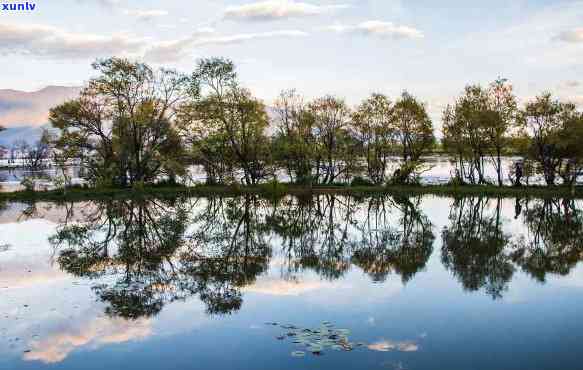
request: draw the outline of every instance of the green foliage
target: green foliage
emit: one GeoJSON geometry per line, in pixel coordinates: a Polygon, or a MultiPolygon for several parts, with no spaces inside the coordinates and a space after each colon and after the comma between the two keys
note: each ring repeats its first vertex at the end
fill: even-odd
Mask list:
{"type": "Polygon", "coordinates": [[[381,184],[385,182],[385,176],[389,157],[392,153],[394,145],[393,108],[391,103],[387,96],[379,94],[374,94],[363,102],[352,115],[352,123],[356,138],[361,147],[367,163],[367,173],[370,180],[376,184],[381,184]]]}
{"type": "Polygon", "coordinates": [[[80,97],[51,109],[50,118],[52,125],[60,130],[60,138],[55,142],[56,150],[71,153],[80,158],[89,175],[89,180],[95,184],[111,183],[116,186],[130,186],[137,182],[152,183],[161,175],[176,176],[185,173],[185,157],[182,143],[173,123],[173,111],[186,92],[186,79],[176,72],[168,70],[155,71],[145,64],[131,62],[125,59],[111,58],[95,62],[92,67],[99,73],[98,77],[91,79],[83,90],[80,97]]]}
{"type": "Polygon", "coordinates": [[[369,180],[364,178],[360,176],[355,176],[351,182],[351,186],[354,187],[367,187],[372,186],[375,184],[369,180]]]}
{"type": "Polygon", "coordinates": [[[485,176],[485,166],[488,161],[493,165],[497,173],[497,181],[499,186],[503,186],[502,169],[502,155],[505,147],[510,140],[517,126],[517,105],[512,86],[503,79],[497,79],[486,90],[479,85],[470,85],[466,87],[463,94],[453,106],[448,105],[443,114],[443,144],[445,149],[455,157],[456,176],[462,182],[468,182],[472,184],[482,184],[487,183],[485,176]]]}
{"type": "Polygon", "coordinates": [[[313,162],[317,152],[315,141],[316,139],[313,133],[314,125],[314,116],[308,109],[301,96],[294,90],[282,91],[275,103],[275,107],[276,119],[275,123],[277,131],[272,142],[272,150],[275,163],[281,168],[285,169],[292,182],[304,184],[310,184],[314,181],[313,174],[313,162]]]}
{"type": "Polygon", "coordinates": [[[435,142],[432,124],[427,112],[424,104],[420,102],[413,96],[407,92],[404,92],[399,100],[395,104],[394,111],[394,130],[402,155],[402,159],[406,162],[414,163],[419,161],[421,157],[431,149],[435,142]]]}
{"type": "Polygon", "coordinates": [[[31,177],[25,177],[20,183],[24,188],[26,192],[34,192],[35,190],[35,182],[33,178],[31,177]]]}
{"type": "Polygon", "coordinates": [[[574,185],[576,179],[583,171],[583,151],[580,144],[583,139],[583,115],[576,111],[575,105],[570,103],[564,103],[554,99],[548,92],[527,103],[522,115],[520,125],[529,139],[528,157],[537,163],[536,171],[543,175],[547,185],[555,185],[558,177],[562,177],[565,184],[574,185]]]}
{"type": "Polygon", "coordinates": [[[349,138],[347,131],[349,123],[349,109],[344,100],[330,95],[313,100],[309,105],[309,109],[314,121],[315,153],[316,173],[315,175],[319,183],[330,184],[334,183],[343,174],[349,170],[350,164],[343,155],[347,153],[342,145],[343,140],[349,138]]]}
{"type": "Polygon", "coordinates": [[[249,91],[241,87],[233,61],[220,58],[201,59],[189,77],[166,69],[155,70],[146,64],[119,58],[109,58],[92,64],[98,75],[87,83],[79,98],[64,103],[50,110],[50,122],[61,132],[55,137],[46,134],[36,147],[30,149],[31,167],[38,167],[48,156],[61,171],[63,191],[71,186],[66,169],[72,160],[79,161],[91,186],[106,189],[124,187],[142,190],[162,181],[165,187],[188,181],[190,165],[200,166],[206,174],[206,185],[248,185],[254,188],[284,171],[292,184],[309,185],[345,185],[419,184],[422,172],[428,168],[424,158],[430,153],[444,151],[451,155],[456,168],[452,184],[489,184],[484,171],[489,163],[496,169],[498,186],[503,186],[502,154],[519,154],[525,157],[510,170],[510,179],[514,185],[528,184],[533,175],[542,174],[548,185],[554,185],[559,181],[574,188],[578,177],[583,174],[583,116],[573,104],[561,103],[545,93],[519,112],[511,83],[499,78],[485,88],[479,85],[468,85],[458,99],[443,111],[443,141],[436,143],[433,125],[424,102],[405,91],[393,102],[383,94],[373,94],[352,110],[342,98],[329,95],[307,101],[295,90],[284,90],[270,109],[249,91]],[[398,168],[390,177],[386,171],[396,164],[398,156],[398,168]]]}
{"type": "Polygon", "coordinates": [[[269,182],[264,184],[259,185],[263,193],[270,195],[271,197],[275,199],[283,197],[288,191],[287,185],[280,183],[277,179],[273,179],[269,182]]]}
{"type": "Polygon", "coordinates": [[[242,182],[248,185],[254,185],[269,175],[271,171],[270,143],[265,134],[268,123],[268,119],[264,104],[253,96],[248,90],[239,87],[233,63],[227,60],[214,58],[201,60],[189,80],[190,90],[190,97],[179,109],[179,126],[183,135],[191,145],[191,154],[197,164],[202,165],[207,172],[207,184],[226,183],[235,175],[234,169],[241,169],[243,173],[242,182]]]}

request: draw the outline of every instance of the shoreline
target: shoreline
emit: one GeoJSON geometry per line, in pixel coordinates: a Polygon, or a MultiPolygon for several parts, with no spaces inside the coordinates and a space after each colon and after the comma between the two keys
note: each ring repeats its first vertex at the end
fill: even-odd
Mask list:
{"type": "Polygon", "coordinates": [[[429,195],[448,197],[459,197],[474,196],[512,198],[560,198],[583,199],[583,186],[576,187],[573,195],[571,188],[560,186],[501,187],[490,185],[465,185],[461,186],[447,185],[399,185],[377,186],[327,186],[321,185],[312,187],[279,183],[275,186],[269,183],[253,186],[226,186],[218,185],[214,186],[200,185],[192,187],[147,187],[139,190],[127,188],[93,189],[72,188],[65,193],[61,190],[29,192],[25,191],[9,192],[0,192],[0,201],[68,201],[114,199],[159,198],[171,198],[179,196],[196,197],[259,195],[268,198],[274,198],[290,195],[300,196],[333,194],[338,195],[367,196],[389,195],[400,196],[429,195]]]}

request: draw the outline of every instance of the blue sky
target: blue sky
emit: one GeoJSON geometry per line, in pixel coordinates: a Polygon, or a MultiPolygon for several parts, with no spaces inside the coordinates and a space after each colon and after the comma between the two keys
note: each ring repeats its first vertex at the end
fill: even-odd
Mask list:
{"type": "Polygon", "coordinates": [[[583,104],[583,1],[515,0],[511,1],[357,0],[320,1],[316,0],[192,0],[36,0],[37,10],[29,13],[0,13],[1,88],[32,90],[48,85],[80,85],[91,75],[90,62],[96,58],[115,54],[190,71],[199,57],[226,56],[237,62],[242,82],[268,103],[284,88],[296,88],[309,98],[330,93],[344,97],[353,105],[372,92],[383,92],[393,97],[406,89],[425,100],[434,116],[469,83],[487,83],[500,76],[510,79],[520,97],[526,99],[546,90],[583,104]]]}

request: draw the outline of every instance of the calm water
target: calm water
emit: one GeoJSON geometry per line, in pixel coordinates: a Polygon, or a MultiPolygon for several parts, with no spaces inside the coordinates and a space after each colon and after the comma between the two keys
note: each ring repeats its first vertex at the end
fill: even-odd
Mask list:
{"type": "Polygon", "coordinates": [[[311,198],[285,198],[276,203],[256,198],[120,201],[55,204],[0,204],[0,369],[450,369],[582,369],[580,350],[583,339],[583,266],[583,203],[569,201],[468,198],[356,198],[322,196],[311,198]]]}
{"type": "MultiPolygon", "coordinates": [[[[35,175],[42,177],[41,186],[39,190],[54,188],[50,180],[56,176],[60,176],[60,172],[53,168],[37,173],[27,172],[21,168],[13,169],[0,168],[0,192],[16,191],[24,189],[19,183],[27,176],[35,175]]],[[[455,173],[455,167],[452,163],[450,157],[442,155],[424,157],[425,163],[420,178],[421,184],[447,184],[455,173]]],[[[190,168],[188,177],[183,179],[183,183],[190,185],[194,183],[204,183],[207,177],[201,167],[194,166],[190,168]]],[[[513,165],[514,161],[521,159],[517,157],[504,157],[502,164],[502,173],[505,184],[510,185],[509,170],[513,165]]],[[[490,161],[487,161],[485,165],[485,178],[492,183],[497,183],[497,175],[494,167],[490,161]]],[[[83,180],[79,177],[83,174],[80,168],[74,166],[69,168],[69,174],[75,184],[82,184],[83,180]]],[[[401,159],[394,156],[391,160],[386,172],[387,178],[390,178],[401,163],[401,159]]],[[[540,176],[534,176],[529,179],[529,184],[544,184],[544,179],[540,176]]],[[[278,179],[283,182],[288,182],[289,178],[285,171],[279,171],[277,174],[278,179]]],[[[339,179],[340,182],[346,182],[348,179],[339,179]]]]}

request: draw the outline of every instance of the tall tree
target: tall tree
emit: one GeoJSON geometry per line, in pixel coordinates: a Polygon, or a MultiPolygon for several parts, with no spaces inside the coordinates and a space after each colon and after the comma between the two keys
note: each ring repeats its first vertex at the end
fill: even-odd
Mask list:
{"type": "Polygon", "coordinates": [[[539,171],[543,176],[547,185],[555,185],[560,168],[564,161],[565,150],[564,152],[565,145],[560,143],[562,131],[567,127],[573,122],[577,121],[577,113],[574,104],[568,103],[563,103],[553,98],[550,93],[545,93],[526,104],[521,121],[522,127],[530,138],[531,142],[529,154],[537,163],[539,171]]]}
{"type": "Polygon", "coordinates": [[[274,151],[279,163],[285,168],[292,182],[303,183],[311,183],[312,179],[314,148],[314,138],[313,131],[314,119],[303,99],[295,90],[282,91],[275,102],[274,107],[276,115],[275,125],[277,130],[274,142],[274,151]]]}
{"type": "Polygon", "coordinates": [[[316,176],[320,179],[322,183],[332,183],[341,175],[349,169],[342,160],[343,149],[341,146],[343,140],[347,133],[350,111],[344,100],[330,95],[315,100],[309,105],[309,109],[314,118],[314,129],[318,152],[316,156],[317,168],[317,172],[316,176]]]}
{"type": "Polygon", "coordinates": [[[360,104],[352,116],[352,124],[358,141],[362,147],[367,165],[367,171],[369,179],[376,184],[381,184],[385,182],[385,175],[389,157],[391,153],[394,135],[394,130],[392,125],[393,113],[393,107],[388,97],[381,94],[374,94],[360,104]]]}
{"type": "Polygon", "coordinates": [[[454,106],[448,106],[444,112],[443,121],[443,140],[445,148],[451,153],[456,155],[456,178],[462,182],[468,181],[473,184],[486,183],[485,172],[485,164],[489,143],[486,127],[495,125],[496,118],[495,113],[488,109],[489,105],[488,92],[479,85],[470,85],[465,88],[462,96],[458,98],[454,106]]]}
{"type": "Polygon", "coordinates": [[[559,169],[559,174],[562,179],[564,184],[568,185],[574,190],[577,180],[583,173],[583,147],[581,144],[583,141],[583,113],[574,113],[567,116],[563,123],[562,128],[558,136],[558,151],[563,159],[562,164],[559,169]]]}
{"type": "Polygon", "coordinates": [[[516,125],[518,111],[516,98],[513,92],[512,85],[507,82],[507,80],[499,78],[490,84],[488,91],[489,101],[489,111],[484,122],[486,126],[485,130],[488,136],[491,159],[497,174],[498,185],[503,186],[502,165],[502,151],[509,141],[512,130],[516,125]]]}
{"type": "MultiPolygon", "coordinates": [[[[234,65],[231,61],[217,58],[199,60],[197,68],[190,78],[190,100],[187,104],[182,117],[182,125],[187,131],[191,127],[197,127],[204,140],[211,138],[221,141],[226,150],[227,158],[232,158],[236,166],[242,170],[242,179],[245,184],[250,185],[255,184],[269,175],[269,143],[265,134],[268,124],[268,119],[264,104],[252,96],[249,91],[239,86],[234,65]]],[[[209,163],[213,158],[208,158],[209,163]]]]}
{"type": "Polygon", "coordinates": [[[393,130],[395,134],[397,142],[400,148],[403,163],[399,169],[397,175],[394,180],[397,182],[410,182],[421,164],[421,157],[431,149],[435,141],[432,123],[427,112],[424,104],[420,102],[412,95],[405,91],[394,105],[394,111],[393,130]]]}
{"type": "Polygon", "coordinates": [[[60,129],[60,137],[56,145],[56,149],[75,147],[81,155],[81,164],[87,171],[92,182],[100,184],[122,186],[154,182],[164,176],[172,179],[185,173],[185,160],[180,139],[173,123],[176,108],[184,96],[185,78],[176,72],[167,70],[156,71],[145,64],[132,62],[125,59],[112,58],[94,62],[93,67],[100,75],[90,80],[81,93],[80,97],[51,109],[50,120],[54,127],[60,129]]]}

